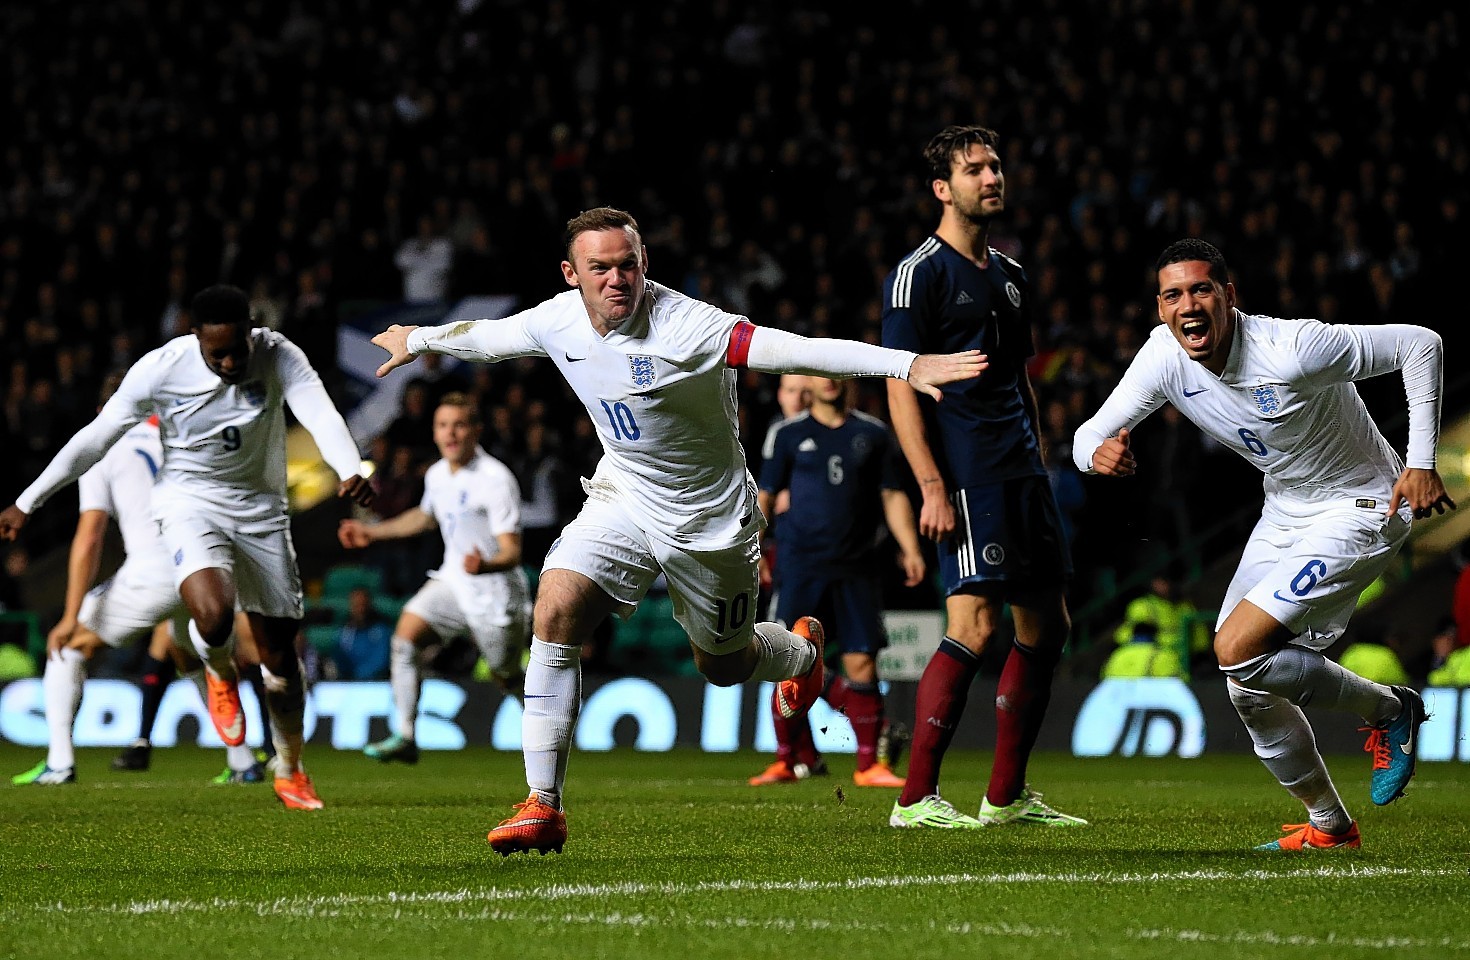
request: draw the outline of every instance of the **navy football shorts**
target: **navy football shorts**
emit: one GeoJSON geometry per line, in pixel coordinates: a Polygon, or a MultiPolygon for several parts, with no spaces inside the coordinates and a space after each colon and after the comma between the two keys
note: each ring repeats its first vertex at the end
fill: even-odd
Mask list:
{"type": "Polygon", "coordinates": [[[1070,551],[1064,537],[1059,508],[1046,475],[1022,477],[956,491],[950,498],[955,511],[955,530],[949,539],[938,545],[940,576],[947,596],[976,583],[999,583],[1019,588],[1062,587],[1072,573],[1070,551]]]}

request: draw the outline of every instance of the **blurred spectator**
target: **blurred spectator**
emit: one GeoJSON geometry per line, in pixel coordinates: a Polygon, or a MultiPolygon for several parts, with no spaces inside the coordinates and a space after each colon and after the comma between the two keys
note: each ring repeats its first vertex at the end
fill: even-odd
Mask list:
{"type": "MultiPolygon", "coordinates": [[[[0,681],[37,676],[37,665],[33,654],[28,648],[30,633],[26,624],[19,620],[0,620],[0,681]]],[[[14,545],[5,552],[3,565],[0,565],[0,613],[22,613],[28,610],[21,584],[29,563],[29,556],[24,546],[14,545]]]]}
{"type": "Polygon", "coordinates": [[[384,431],[384,436],[395,449],[407,450],[413,463],[424,465],[437,459],[437,452],[427,438],[432,436],[432,412],[435,406],[431,401],[429,384],[415,378],[405,384],[400,400],[400,412],[384,431]]]}
{"type": "Polygon", "coordinates": [[[1155,677],[1175,677],[1188,679],[1189,674],[1176,649],[1159,642],[1156,624],[1144,622],[1134,623],[1128,640],[1119,646],[1111,653],[1101,669],[1100,675],[1103,679],[1155,677]]]}
{"type": "Polygon", "coordinates": [[[1340,654],[1338,661],[1343,668],[1369,680],[1386,685],[1408,685],[1410,680],[1396,649],[1399,644],[1395,636],[1389,635],[1382,644],[1363,641],[1351,642],[1340,654]]]}
{"type": "Polygon", "coordinates": [[[333,652],[339,678],[345,680],[381,680],[387,678],[389,663],[392,626],[375,608],[373,595],[366,587],[355,587],[350,591],[348,611],[333,652]]]}
{"type": "Polygon", "coordinates": [[[1200,618],[1198,609],[1189,600],[1180,598],[1177,581],[1171,575],[1159,574],[1150,579],[1150,593],[1135,599],[1128,604],[1122,624],[1114,632],[1114,640],[1120,647],[1139,640],[1140,636],[1164,649],[1175,651],[1181,659],[1188,658],[1187,663],[1211,654],[1211,633],[1206,622],[1200,618]]]}
{"type": "Polygon", "coordinates": [[[1470,687],[1470,646],[1460,645],[1453,620],[1449,619],[1443,622],[1431,642],[1432,654],[1431,668],[1427,676],[1428,686],[1453,687],[1470,687]]]}
{"type": "Polygon", "coordinates": [[[581,501],[576,477],[571,477],[559,453],[551,447],[546,424],[537,422],[528,425],[524,432],[524,451],[510,464],[520,484],[522,495],[520,510],[524,563],[538,568],[563,527],[573,518],[581,501]]]}
{"type": "Polygon", "coordinates": [[[1470,646],[1470,540],[1466,540],[1453,550],[1451,555],[1458,568],[1452,596],[1452,615],[1456,629],[1457,642],[1461,646],[1470,646]]]}
{"type": "Polygon", "coordinates": [[[427,303],[440,302],[447,299],[450,273],[453,263],[453,248],[449,238],[438,234],[432,217],[426,215],[419,217],[417,234],[399,246],[395,256],[395,263],[403,277],[402,298],[406,303],[427,303]]]}
{"type": "MultiPolygon", "coordinates": [[[[440,542],[436,533],[419,537],[375,543],[366,551],[365,562],[381,572],[385,589],[392,595],[406,595],[417,589],[421,583],[425,572],[435,566],[440,542]]],[[[380,461],[371,479],[375,492],[373,511],[380,517],[393,517],[412,507],[418,506],[423,496],[423,464],[418,461],[412,448],[384,443],[387,454],[386,463],[380,461]]]]}

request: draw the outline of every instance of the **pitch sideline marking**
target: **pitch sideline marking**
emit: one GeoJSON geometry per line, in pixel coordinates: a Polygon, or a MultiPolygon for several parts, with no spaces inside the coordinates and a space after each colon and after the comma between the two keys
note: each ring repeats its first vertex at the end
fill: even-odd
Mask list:
{"type": "MultiPolygon", "coordinates": [[[[650,911],[609,913],[534,911],[487,907],[477,910],[458,910],[445,919],[457,922],[514,922],[648,929],[671,927],[775,931],[782,932],[866,933],[893,936],[912,935],[913,927],[870,921],[739,917],[693,918],[673,910],[661,915],[650,911]]],[[[1236,930],[1219,933],[1187,928],[1128,929],[1121,934],[1131,940],[1154,942],[1324,947],[1350,947],[1359,949],[1396,950],[1412,948],[1470,951],[1470,941],[1404,937],[1322,936],[1236,930]]],[[[953,935],[974,935],[1028,939],[1071,940],[1076,934],[1073,930],[1020,923],[978,923],[965,920],[926,924],[931,932],[953,935]]],[[[343,911],[307,908],[290,914],[296,918],[336,917],[343,911]]],[[[371,898],[386,904],[386,898],[371,898]]],[[[430,902],[426,896],[416,902],[430,902]]]]}
{"type": "Polygon", "coordinates": [[[1080,884],[1124,884],[1201,881],[1260,881],[1314,879],[1370,879],[1390,877],[1462,877],[1462,871],[1449,869],[1323,866],[1279,871],[1257,870],[1239,871],[1207,870],[1143,873],[1047,873],[1025,872],[848,878],[836,881],[715,881],[687,884],[659,883],[561,884],[531,889],[490,888],[401,893],[393,891],[381,894],[343,894],[258,901],[218,898],[203,900],[146,900],[107,905],[69,906],[63,903],[37,904],[29,909],[44,912],[102,912],[131,915],[176,914],[234,909],[262,915],[309,915],[346,908],[427,904],[461,904],[527,900],[543,903],[561,900],[654,895],[667,897],[745,891],[766,893],[844,891],[934,886],[1043,883],[1080,884]]]}

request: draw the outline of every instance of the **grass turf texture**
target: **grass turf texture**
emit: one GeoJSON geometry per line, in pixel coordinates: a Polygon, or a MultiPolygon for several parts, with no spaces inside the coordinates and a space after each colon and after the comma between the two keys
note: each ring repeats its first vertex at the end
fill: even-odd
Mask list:
{"type": "MultiPolygon", "coordinates": [[[[903,831],[885,825],[896,791],[853,788],[850,757],[829,757],[833,777],[755,789],[743,782],[769,759],[751,754],[574,754],[566,853],[500,858],[483,836],[525,794],[519,755],[484,750],[427,754],[416,768],[380,765],[358,755],[315,749],[307,760],[328,808],[316,814],[282,810],[267,785],[214,786],[205,781],[223,765],[219,751],[156,750],[150,773],[116,773],[107,768],[112,751],[80,750],[76,786],[4,788],[0,836],[0,957],[289,958],[373,957],[680,958],[766,957],[791,953],[840,958],[1075,957],[1245,958],[1470,957],[1465,892],[1470,876],[1464,825],[1470,766],[1424,764],[1407,797],[1384,809],[1367,802],[1368,758],[1328,758],[1364,836],[1364,850],[1271,855],[1249,851],[1302,813],[1252,758],[1085,760],[1043,754],[1032,761],[1031,780],[1056,806],[1094,821],[1082,829],[1004,828],[975,832],[903,831]]],[[[956,752],[946,764],[946,797],[973,814],[988,774],[989,755],[956,752]]],[[[0,753],[7,774],[30,767],[41,754],[6,744],[0,753]]]]}

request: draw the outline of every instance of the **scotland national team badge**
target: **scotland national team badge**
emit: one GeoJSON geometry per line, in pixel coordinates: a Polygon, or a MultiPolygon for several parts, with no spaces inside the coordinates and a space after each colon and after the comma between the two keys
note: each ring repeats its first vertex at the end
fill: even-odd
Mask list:
{"type": "Polygon", "coordinates": [[[1018,288],[1013,282],[1008,281],[1005,285],[1005,292],[1013,308],[1019,308],[1021,304],[1021,294],[1018,288]]]}
{"type": "Polygon", "coordinates": [[[246,403],[253,407],[258,408],[262,407],[266,398],[266,391],[264,385],[257,381],[251,381],[241,385],[238,389],[241,397],[246,403]]]}
{"type": "Polygon", "coordinates": [[[1281,405],[1279,396],[1275,385],[1267,384],[1250,388],[1250,393],[1253,400],[1262,414],[1268,416],[1279,412],[1281,405]]]}
{"type": "Polygon", "coordinates": [[[643,388],[652,386],[656,377],[653,357],[640,355],[630,355],[629,359],[633,383],[636,387],[643,388]]]}
{"type": "Polygon", "coordinates": [[[1000,544],[992,542],[986,545],[983,549],[981,554],[984,561],[991,566],[998,566],[1002,564],[1005,558],[1005,552],[1003,548],[1000,544]]]}

